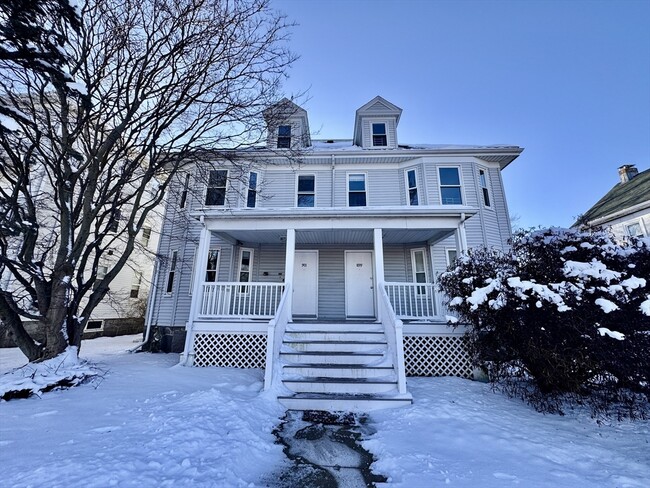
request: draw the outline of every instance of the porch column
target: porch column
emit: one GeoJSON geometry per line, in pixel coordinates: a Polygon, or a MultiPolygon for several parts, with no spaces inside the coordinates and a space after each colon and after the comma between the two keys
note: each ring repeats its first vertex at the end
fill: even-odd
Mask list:
{"type": "MultiPolygon", "coordinates": [[[[292,291],[293,289],[294,266],[295,256],[295,229],[287,229],[285,257],[285,271],[284,275],[285,279],[285,285],[291,285],[292,291]]],[[[286,303],[286,307],[288,307],[288,317],[289,321],[292,321],[292,300],[293,290],[292,292],[287,295],[286,303]]]]}
{"type": "Polygon", "coordinates": [[[459,223],[457,228],[455,238],[456,236],[456,244],[459,255],[464,253],[468,250],[467,241],[465,226],[465,218],[463,213],[463,218],[459,223]]]}
{"type": "Polygon", "coordinates": [[[193,353],[193,334],[192,332],[194,321],[198,314],[201,305],[203,294],[202,285],[205,279],[205,272],[207,265],[208,253],[211,241],[211,232],[204,226],[201,231],[197,253],[194,260],[194,275],[192,285],[192,294],[190,311],[188,321],[186,325],[186,337],[184,350],[181,359],[181,364],[188,365],[188,360],[193,353]]]}
{"type": "Polygon", "coordinates": [[[380,323],[382,320],[381,313],[380,300],[382,299],[381,294],[381,290],[384,285],[384,266],[383,243],[383,234],[382,229],[374,229],[374,236],[373,240],[374,244],[374,262],[375,270],[374,268],[375,284],[375,295],[377,319],[380,323]]]}

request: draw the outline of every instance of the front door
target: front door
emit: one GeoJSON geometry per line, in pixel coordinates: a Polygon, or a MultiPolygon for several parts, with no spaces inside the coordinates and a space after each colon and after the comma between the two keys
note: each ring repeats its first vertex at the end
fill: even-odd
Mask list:
{"type": "Polygon", "coordinates": [[[345,285],[346,315],[349,317],[375,317],[374,300],[374,284],[373,261],[373,255],[372,251],[345,251],[345,285]]]}
{"type": "Polygon", "coordinates": [[[295,251],[293,288],[292,305],[292,315],[317,316],[318,296],[318,251],[295,251]]]}

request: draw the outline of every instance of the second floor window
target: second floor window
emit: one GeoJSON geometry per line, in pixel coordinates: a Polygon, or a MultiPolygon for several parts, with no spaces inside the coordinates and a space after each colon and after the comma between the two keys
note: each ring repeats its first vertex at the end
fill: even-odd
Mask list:
{"type": "Polygon", "coordinates": [[[258,181],[258,173],[254,172],[250,172],[249,177],[248,183],[247,200],[246,206],[249,208],[255,208],[256,206],[257,189],[258,181]]]}
{"type": "Polygon", "coordinates": [[[291,125],[280,125],[278,129],[277,148],[291,148],[291,125]]]}
{"type": "Polygon", "coordinates": [[[141,242],[143,247],[148,247],[150,241],[152,229],[151,227],[143,227],[142,230],[142,235],[141,242]]]}
{"type": "Polygon", "coordinates": [[[385,123],[372,123],[372,146],[387,146],[387,142],[386,125],[385,123]]]}
{"type": "Polygon", "coordinates": [[[366,197],[366,174],[348,174],[348,206],[352,207],[357,206],[366,206],[367,202],[366,197]]]}
{"type": "Polygon", "coordinates": [[[460,179],[459,168],[445,167],[447,168],[439,168],[441,203],[444,205],[462,205],[462,197],[460,179]]]}
{"type": "Polygon", "coordinates": [[[142,273],[135,270],[134,274],[134,278],[131,286],[130,297],[131,298],[138,298],[142,279],[142,273]]]}
{"type": "MultiPolygon", "coordinates": [[[[253,254],[253,249],[242,249],[240,255],[239,270],[238,274],[239,282],[246,283],[251,282],[252,278],[253,254]]],[[[248,286],[240,286],[239,292],[243,294],[248,294],[248,286]]]]}
{"type": "MultiPolygon", "coordinates": [[[[426,263],[425,250],[423,249],[414,249],[411,252],[413,279],[414,283],[428,283],[428,275],[426,263]]],[[[427,295],[427,290],[426,286],[417,286],[417,295],[427,295]]]]}
{"type": "Polygon", "coordinates": [[[183,185],[179,205],[181,209],[185,208],[187,202],[188,190],[189,192],[190,175],[189,173],[185,173],[184,178],[183,185]]]}
{"type": "Polygon", "coordinates": [[[407,171],[406,175],[406,179],[408,196],[407,195],[408,205],[415,206],[419,205],[418,197],[417,176],[415,168],[407,171]]]}
{"type": "Polygon", "coordinates": [[[217,280],[218,269],[219,261],[219,249],[211,249],[208,254],[208,258],[207,260],[205,282],[216,282],[217,280]]]}
{"type": "Polygon", "coordinates": [[[226,189],[228,170],[211,170],[209,173],[208,183],[205,201],[205,205],[224,205],[225,203],[226,189]]]}
{"type": "Polygon", "coordinates": [[[315,175],[298,175],[297,205],[299,207],[315,207],[315,175]]]}
{"type": "Polygon", "coordinates": [[[486,172],[483,170],[479,170],[479,175],[481,190],[482,190],[483,202],[486,207],[491,207],[489,192],[486,172]]]}
{"type": "Polygon", "coordinates": [[[166,294],[172,294],[173,288],[176,271],[178,255],[178,250],[173,250],[170,254],[169,259],[168,276],[167,274],[166,294]]]}

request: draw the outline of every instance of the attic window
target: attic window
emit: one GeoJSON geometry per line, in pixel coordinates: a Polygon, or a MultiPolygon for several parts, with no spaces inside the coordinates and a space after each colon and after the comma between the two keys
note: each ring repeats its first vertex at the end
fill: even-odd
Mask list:
{"type": "Polygon", "coordinates": [[[280,125],[278,129],[277,148],[291,148],[291,125],[280,125]]]}
{"type": "Polygon", "coordinates": [[[372,146],[379,146],[383,147],[387,146],[386,123],[372,123],[372,146]]]}

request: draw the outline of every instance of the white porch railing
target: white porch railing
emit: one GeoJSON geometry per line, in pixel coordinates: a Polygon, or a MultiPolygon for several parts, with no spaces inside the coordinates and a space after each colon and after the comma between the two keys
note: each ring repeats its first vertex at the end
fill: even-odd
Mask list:
{"type": "Polygon", "coordinates": [[[291,292],[291,284],[288,284],[285,288],[280,301],[277,307],[277,311],[275,317],[269,321],[267,339],[266,362],[265,373],[264,390],[269,390],[279,385],[281,381],[280,375],[281,371],[281,367],[279,363],[279,355],[287,324],[290,319],[290,309],[287,298],[291,292]]]}
{"type": "Polygon", "coordinates": [[[403,325],[402,321],[398,319],[394,311],[385,288],[381,285],[380,290],[378,304],[380,316],[384,325],[388,344],[396,370],[398,382],[398,392],[401,394],[407,394],[406,384],[404,348],[403,333],[403,325]]]}
{"type": "Polygon", "coordinates": [[[269,283],[259,282],[255,283],[229,282],[219,282],[215,283],[203,283],[198,316],[202,318],[249,318],[270,319],[276,315],[285,285],[284,283],[269,283]]]}
{"type": "Polygon", "coordinates": [[[402,283],[388,282],[384,284],[387,297],[393,309],[396,316],[401,319],[435,319],[439,314],[438,307],[436,301],[435,284],[429,283],[416,283],[408,282],[402,283]]]}

